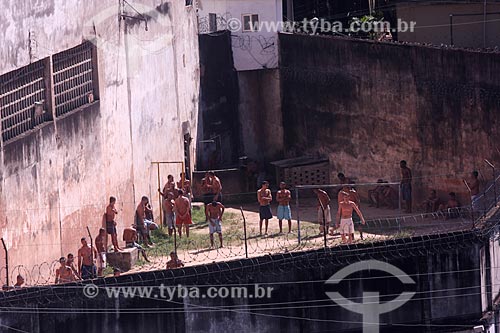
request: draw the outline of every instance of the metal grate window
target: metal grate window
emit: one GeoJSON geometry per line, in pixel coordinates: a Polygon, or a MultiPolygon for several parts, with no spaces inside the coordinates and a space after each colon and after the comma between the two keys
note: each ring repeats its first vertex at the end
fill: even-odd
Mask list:
{"type": "Polygon", "coordinates": [[[57,54],[53,56],[53,68],[54,90],[56,116],[60,116],[89,103],[93,102],[94,98],[93,65],[92,67],[92,45],[89,41],[79,46],[57,54]]]}
{"type": "Polygon", "coordinates": [[[46,111],[46,91],[44,77],[45,65],[44,61],[38,61],[27,66],[0,76],[0,109],[1,133],[3,141],[6,142],[25,132],[29,131],[44,121],[50,119],[50,115],[46,111]]]}

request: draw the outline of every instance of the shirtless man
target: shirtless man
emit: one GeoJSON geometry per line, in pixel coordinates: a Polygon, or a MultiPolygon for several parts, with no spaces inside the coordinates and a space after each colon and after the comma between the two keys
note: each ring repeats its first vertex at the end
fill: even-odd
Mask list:
{"type": "Polygon", "coordinates": [[[86,238],[82,237],[81,240],[82,247],[79,249],[77,254],[78,258],[78,272],[79,276],[83,279],[90,279],[96,277],[96,267],[94,264],[94,259],[97,258],[97,252],[95,248],[91,248],[89,244],[87,243],[86,238]]]}
{"type": "Polygon", "coordinates": [[[411,169],[407,167],[407,163],[404,159],[400,162],[401,176],[401,191],[403,200],[406,206],[406,213],[412,213],[412,174],[411,169]]]}
{"type": "Polygon", "coordinates": [[[174,210],[174,199],[173,201],[174,196],[173,193],[169,192],[167,194],[167,198],[163,200],[164,221],[164,225],[167,226],[168,230],[168,236],[172,236],[174,230],[175,216],[173,208],[174,210]]]}
{"type": "Polygon", "coordinates": [[[22,284],[23,285],[25,281],[23,276],[19,274],[18,276],[17,274],[16,280],[16,284],[14,285],[14,289],[17,289],[22,288],[22,284]]]}
{"type": "Polygon", "coordinates": [[[211,248],[214,248],[214,239],[213,234],[218,232],[219,236],[220,244],[221,249],[223,247],[222,226],[221,228],[222,217],[226,208],[219,202],[214,201],[210,205],[205,206],[205,214],[208,221],[209,226],[210,240],[211,244],[211,248]]]}
{"type": "Polygon", "coordinates": [[[347,184],[351,184],[351,183],[350,179],[345,176],[344,173],[340,172],[337,176],[339,180],[341,185],[347,184]]]}
{"type": "Polygon", "coordinates": [[[213,196],[212,183],[213,181],[209,173],[210,172],[206,172],[204,178],[202,179],[201,188],[203,195],[203,201],[205,205],[206,205],[210,204],[213,200],[214,194],[213,196]]]}
{"type": "Polygon", "coordinates": [[[76,268],[74,262],[74,255],[71,253],[70,252],[67,256],[66,265],[67,266],[71,268],[75,276],[79,279],[80,279],[80,276],[77,269],[76,268]]]}
{"type": "Polygon", "coordinates": [[[62,256],[59,260],[60,264],[60,267],[56,269],[56,271],[55,284],[59,284],[64,283],[75,281],[77,279],[71,268],[66,265],[66,258],[62,256]]]}
{"type": "Polygon", "coordinates": [[[209,174],[211,181],[212,185],[213,201],[221,202],[222,200],[222,185],[220,180],[215,174],[212,170],[209,174]]]}
{"type": "Polygon", "coordinates": [[[115,207],[116,199],[115,197],[110,197],[109,204],[106,208],[105,217],[105,225],[107,234],[111,235],[111,238],[114,250],[116,252],[120,251],[121,249],[118,244],[115,217],[118,213],[115,207]]]}
{"type": "Polygon", "coordinates": [[[106,232],[102,227],[101,229],[100,227],[98,236],[96,236],[95,240],[95,244],[97,251],[98,254],[97,259],[97,272],[98,276],[102,276],[103,271],[106,267],[106,262],[107,244],[106,246],[107,240],[106,232]]]}
{"type": "Polygon", "coordinates": [[[163,190],[158,189],[158,191],[163,198],[166,199],[167,195],[169,192],[173,193],[176,198],[175,183],[174,178],[172,175],[168,175],[167,177],[167,181],[163,188],[163,190]]]}
{"type": "Polygon", "coordinates": [[[269,188],[269,184],[267,181],[263,181],[261,187],[257,192],[258,201],[260,205],[259,210],[259,214],[260,218],[259,225],[260,235],[262,235],[262,224],[265,219],[265,236],[268,232],[268,224],[269,220],[273,217],[270,205],[272,201],[272,194],[269,188]]]}
{"type": "Polygon", "coordinates": [[[479,175],[478,171],[475,171],[471,172],[471,178],[469,183],[468,184],[470,188],[471,202],[473,211],[477,211],[478,210],[479,188],[479,181],[478,177],[479,175]]]}
{"type": "Polygon", "coordinates": [[[146,215],[146,206],[150,200],[145,196],[143,196],[140,202],[137,207],[136,212],[136,229],[141,239],[142,237],[142,241],[147,247],[151,242],[148,230],[149,226],[147,222],[146,215]]]}
{"type": "MultiPolygon", "coordinates": [[[[344,186],[341,192],[339,192],[338,197],[338,204],[340,205],[341,201],[343,201],[343,197],[342,192],[345,192],[349,194],[349,198],[348,199],[356,204],[359,209],[361,201],[360,198],[358,194],[354,188],[348,186],[344,186]]],[[[353,221],[355,224],[360,222],[360,218],[357,214],[355,210],[352,215],[353,221]]],[[[360,238],[363,239],[363,235],[362,228],[360,225],[359,230],[360,234],[360,238]]],[[[354,230],[351,236],[354,241],[354,230]]],[[[332,233],[329,234],[332,235],[332,233]]]]}
{"type": "Polygon", "coordinates": [[[182,236],[182,226],[186,226],[185,227],[186,236],[189,237],[189,227],[192,223],[190,207],[190,200],[184,196],[184,190],[178,190],[178,197],[174,203],[174,208],[176,215],[176,225],[178,229],[179,237],[180,239],[182,236]]]}
{"type": "Polygon", "coordinates": [[[366,222],[362,214],[357,205],[353,202],[349,200],[349,193],[342,191],[341,193],[343,200],[339,204],[337,215],[337,222],[336,226],[340,229],[342,240],[345,244],[347,237],[347,243],[350,244],[353,239],[352,235],[354,232],[354,224],[352,218],[353,211],[355,211],[361,219],[363,226],[366,222]]]}
{"type": "Polygon", "coordinates": [[[449,198],[446,204],[441,204],[438,209],[438,211],[442,213],[445,219],[447,219],[458,218],[459,216],[458,208],[460,207],[460,203],[458,201],[456,197],[456,193],[454,192],[450,192],[449,194],[449,198]]]}
{"type": "Polygon", "coordinates": [[[277,192],[276,199],[279,203],[277,212],[277,216],[279,224],[280,233],[282,233],[282,223],[283,219],[288,220],[288,233],[291,233],[291,208],[290,210],[291,193],[286,187],[286,183],[281,181],[280,186],[280,190],[277,192]]]}
{"type": "MultiPolygon", "coordinates": [[[[329,204],[331,200],[328,194],[324,190],[320,189],[315,189],[312,191],[316,194],[318,201],[318,206],[317,211],[318,215],[318,221],[320,225],[320,233],[327,232],[331,221],[331,210],[329,204]],[[324,227],[326,223],[326,228],[324,227]]],[[[333,234],[333,229],[332,232],[333,234]]]]}
{"type": "Polygon", "coordinates": [[[175,269],[184,267],[184,266],[183,262],[179,259],[178,258],[176,253],[172,251],[170,254],[170,256],[171,260],[168,261],[166,265],[166,269],[175,269]]]}
{"type": "Polygon", "coordinates": [[[124,229],[123,236],[123,240],[126,244],[126,248],[137,248],[145,260],[146,262],[150,262],[148,258],[147,257],[145,249],[137,243],[137,233],[136,229],[132,226],[124,229]]]}

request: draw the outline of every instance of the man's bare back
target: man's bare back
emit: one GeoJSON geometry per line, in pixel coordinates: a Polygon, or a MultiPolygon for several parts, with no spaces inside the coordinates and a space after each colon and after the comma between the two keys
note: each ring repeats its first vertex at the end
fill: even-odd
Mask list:
{"type": "Polygon", "coordinates": [[[331,200],[328,194],[324,191],[320,189],[319,189],[314,193],[316,193],[318,200],[318,206],[322,206],[321,205],[324,207],[328,206],[331,200]]]}

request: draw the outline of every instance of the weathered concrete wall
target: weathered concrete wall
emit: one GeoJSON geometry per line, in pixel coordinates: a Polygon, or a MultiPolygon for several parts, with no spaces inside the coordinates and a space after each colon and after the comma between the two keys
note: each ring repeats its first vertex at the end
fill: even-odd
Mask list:
{"type": "Polygon", "coordinates": [[[278,67],[278,40],[277,32],[283,30],[281,26],[275,24],[282,22],[282,0],[254,0],[250,1],[232,0],[198,0],[199,10],[199,28],[200,32],[205,34],[210,32],[209,13],[216,14],[217,18],[216,23],[217,27],[216,31],[227,30],[231,31],[232,48],[235,68],[239,71],[276,68],[278,67]],[[258,31],[243,31],[243,16],[249,14],[258,15],[260,24],[264,22],[263,28],[258,31]]]}
{"type": "MultiPolygon", "coordinates": [[[[157,187],[156,170],[151,167],[151,161],[184,161],[183,134],[189,131],[196,141],[199,87],[198,48],[196,17],[193,10],[176,1],[144,0],[133,3],[134,7],[149,17],[147,32],[143,21],[130,19],[117,21],[119,7],[117,1],[19,1],[11,0],[0,3],[0,42],[3,46],[0,51],[0,74],[28,64],[32,60],[43,58],[79,44],[89,36],[97,39],[98,50],[100,101],[66,116],[4,146],[1,153],[0,180],[0,228],[9,248],[10,266],[23,265],[29,267],[44,261],[51,261],[78,249],[80,237],[88,235],[84,227],[89,226],[94,237],[101,222],[101,215],[110,195],[118,196],[118,233],[132,222],[136,204],[142,195],[154,196],[157,187]],[[37,43],[28,43],[28,31],[37,43]],[[29,45],[37,45],[30,52],[29,45]]],[[[181,167],[162,167],[162,178],[166,178],[167,173],[180,174],[181,167]]],[[[126,8],[127,15],[134,11],[126,8]]]]}
{"type": "Polygon", "coordinates": [[[500,88],[498,80],[500,69],[499,54],[475,52],[332,38],[280,34],[281,60],[281,88],[285,146],[287,155],[300,156],[306,151],[330,155],[333,179],[339,170],[350,176],[357,177],[360,182],[379,179],[399,180],[399,160],[406,159],[412,169],[417,187],[429,187],[447,191],[466,192],[461,179],[476,168],[487,178],[492,174],[483,161],[484,157],[500,164],[500,153],[497,149],[500,138],[500,88]]]}
{"type": "Polygon", "coordinates": [[[243,150],[246,156],[258,161],[267,162],[281,158],[283,153],[283,128],[281,104],[279,70],[258,70],[252,71],[238,72],[239,96],[239,110],[241,133],[241,141],[243,145],[243,150]]]}
{"type": "Polygon", "coordinates": [[[454,3],[443,3],[419,1],[418,5],[411,3],[399,3],[396,10],[397,18],[409,23],[411,21],[417,22],[414,31],[398,32],[398,40],[408,42],[430,43],[438,45],[443,44],[451,45],[450,19],[450,15],[471,14],[479,14],[471,16],[453,16],[453,45],[460,47],[469,47],[476,48],[500,46],[500,37],[498,34],[500,27],[500,14],[488,14],[489,13],[500,13],[500,3],[487,2],[485,7],[484,2],[458,4],[454,3]],[[484,15],[485,8],[487,13],[486,18],[484,15]]]}
{"type": "Polygon", "coordinates": [[[416,293],[411,300],[392,312],[380,316],[381,332],[443,332],[450,328],[444,326],[432,327],[432,324],[474,325],[482,315],[481,304],[480,251],[482,244],[472,232],[464,235],[444,235],[431,239],[406,239],[400,251],[395,249],[396,242],[358,245],[333,248],[326,253],[322,250],[262,257],[176,270],[150,272],[94,281],[101,287],[114,285],[123,286],[201,286],[201,292],[206,293],[207,286],[249,285],[249,294],[254,295],[254,285],[273,288],[270,298],[231,297],[225,298],[209,298],[175,297],[168,302],[155,292],[158,297],[108,299],[103,288],[95,299],[84,298],[81,287],[60,288],[55,291],[48,288],[27,289],[0,295],[0,305],[21,306],[34,312],[30,314],[18,314],[2,313],[0,324],[32,332],[49,332],[55,329],[76,332],[157,332],[161,331],[178,332],[314,332],[321,331],[352,332],[361,330],[362,316],[337,306],[326,294],[327,291],[338,291],[342,296],[358,303],[364,291],[380,292],[382,303],[392,300],[404,291],[416,293]],[[404,285],[396,277],[373,269],[351,274],[337,286],[325,285],[324,281],[344,267],[364,259],[376,259],[385,261],[397,267],[414,280],[415,284],[404,285]],[[45,308],[67,308],[69,304],[75,313],[48,314],[45,308]],[[75,309],[96,312],[91,314],[76,313],[75,309]],[[402,326],[389,324],[407,324],[402,326]]]}

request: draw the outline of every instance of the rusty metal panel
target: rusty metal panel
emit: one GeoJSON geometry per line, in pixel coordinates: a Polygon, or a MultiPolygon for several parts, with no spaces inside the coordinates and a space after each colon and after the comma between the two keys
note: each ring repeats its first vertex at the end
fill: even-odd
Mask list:
{"type": "Polygon", "coordinates": [[[92,44],[88,41],[76,47],[53,55],[53,76],[56,116],[61,116],[84,105],[94,101],[93,59],[92,44]]]}
{"type": "Polygon", "coordinates": [[[3,142],[7,142],[24,133],[30,130],[47,120],[50,120],[50,115],[47,114],[46,95],[44,76],[45,62],[42,60],[0,76],[0,110],[1,132],[3,142]]]}

